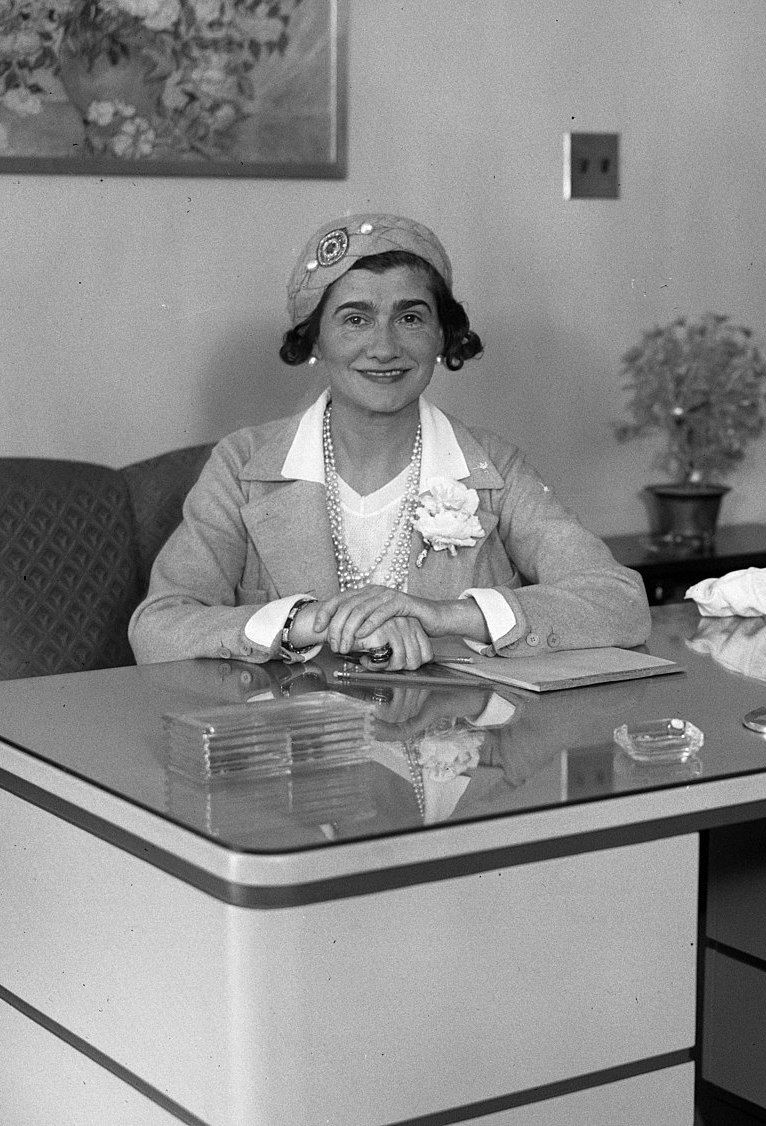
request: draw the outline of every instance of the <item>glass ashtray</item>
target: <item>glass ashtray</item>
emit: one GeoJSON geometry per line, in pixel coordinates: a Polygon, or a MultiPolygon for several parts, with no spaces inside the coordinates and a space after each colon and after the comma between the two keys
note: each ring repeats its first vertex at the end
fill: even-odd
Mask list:
{"type": "Polygon", "coordinates": [[[684,762],[698,751],[704,741],[704,734],[700,729],[688,721],[677,718],[666,718],[633,725],[624,724],[614,729],[614,741],[635,761],[643,763],[657,763],[684,762]]]}

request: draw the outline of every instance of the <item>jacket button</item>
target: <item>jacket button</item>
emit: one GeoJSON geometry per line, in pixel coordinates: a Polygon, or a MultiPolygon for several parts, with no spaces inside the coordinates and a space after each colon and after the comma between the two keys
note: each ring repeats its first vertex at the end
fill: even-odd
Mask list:
{"type": "Polygon", "coordinates": [[[219,649],[218,653],[219,657],[227,659],[231,658],[231,651],[227,646],[222,645],[219,649]]]}
{"type": "Polygon", "coordinates": [[[530,632],[526,637],[526,643],[530,646],[536,646],[540,643],[540,638],[538,634],[534,632],[530,632]]]}
{"type": "Polygon", "coordinates": [[[550,632],[548,636],[547,641],[549,647],[554,648],[559,646],[561,642],[560,636],[554,632],[550,632]]]}

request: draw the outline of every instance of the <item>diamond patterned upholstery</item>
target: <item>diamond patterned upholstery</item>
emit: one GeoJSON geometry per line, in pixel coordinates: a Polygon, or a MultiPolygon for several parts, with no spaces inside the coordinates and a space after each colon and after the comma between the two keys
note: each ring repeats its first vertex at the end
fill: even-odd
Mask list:
{"type": "Polygon", "coordinates": [[[103,668],[135,663],[126,634],[130,614],[144,594],[154,556],[179,521],[183,499],[199,473],[211,447],[203,446],[171,452],[119,470],[89,463],[33,458],[0,458],[0,679],[103,668]]]}
{"type": "Polygon", "coordinates": [[[128,466],[122,471],[127,481],[135,522],[136,543],[138,552],[138,573],[143,597],[148,585],[152,565],[159,550],[180,521],[183,502],[191,486],[196,480],[212,449],[212,444],[178,449],[128,466]]]}

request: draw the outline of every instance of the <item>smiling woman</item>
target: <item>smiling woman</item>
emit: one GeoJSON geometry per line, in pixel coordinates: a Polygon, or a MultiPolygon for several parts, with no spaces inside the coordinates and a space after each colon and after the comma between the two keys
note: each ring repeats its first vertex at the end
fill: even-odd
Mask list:
{"type": "Polygon", "coordinates": [[[469,430],[423,398],[438,362],[454,372],[483,350],[452,290],[452,268],[444,247],[428,227],[405,217],[366,213],[326,224],[310,239],[287,284],[291,323],[279,353],[287,364],[320,363],[328,387],[303,415],[239,431],[220,442],[186,503],[183,522],[155,561],[149,594],[133,616],[129,635],[139,662],[215,656],[251,660],[309,661],[325,643],[334,652],[386,650],[389,669],[414,669],[433,658],[432,638],[458,634],[477,650],[501,656],[550,649],[641,644],[649,634],[649,614],[641,577],[616,563],[606,547],[562,507],[515,446],[492,432],[469,430]]]}

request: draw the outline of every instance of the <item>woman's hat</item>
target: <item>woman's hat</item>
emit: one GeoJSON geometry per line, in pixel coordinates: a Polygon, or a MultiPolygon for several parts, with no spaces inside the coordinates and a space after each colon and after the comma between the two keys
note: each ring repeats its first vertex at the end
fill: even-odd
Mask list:
{"type": "Polygon", "coordinates": [[[386,214],[358,214],[333,221],[324,225],[312,236],[298,260],[288,283],[288,310],[293,326],[307,319],[316,308],[327,288],[345,273],[361,258],[393,250],[403,250],[416,254],[430,264],[441,276],[451,289],[452,270],[449,258],[442,244],[429,228],[409,218],[386,214]]]}

